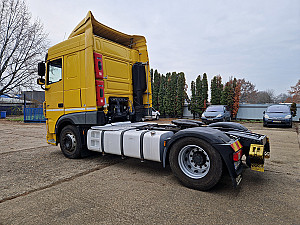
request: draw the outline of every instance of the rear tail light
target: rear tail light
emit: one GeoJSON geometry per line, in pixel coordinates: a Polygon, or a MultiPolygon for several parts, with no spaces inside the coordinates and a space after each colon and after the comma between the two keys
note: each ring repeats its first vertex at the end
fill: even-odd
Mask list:
{"type": "Polygon", "coordinates": [[[105,104],[104,88],[103,73],[103,59],[101,54],[94,52],[94,63],[96,88],[96,98],[97,106],[104,106],[105,104]],[[100,79],[102,80],[99,80],[100,79]]]}
{"type": "Polygon", "coordinates": [[[103,79],[103,64],[102,55],[94,52],[94,58],[95,74],[95,78],[98,79],[103,79]]]}
{"type": "Polygon", "coordinates": [[[233,161],[235,162],[239,161],[242,157],[242,150],[241,148],[238,152],[234,152],[233,155],[233,161]]]}
{"type": "Polygon", "coordinates": [[[105,105],[104,90],[104,81],[100,80],[96,80],[96,96],[97,106],[103,106],[105,105]]]}

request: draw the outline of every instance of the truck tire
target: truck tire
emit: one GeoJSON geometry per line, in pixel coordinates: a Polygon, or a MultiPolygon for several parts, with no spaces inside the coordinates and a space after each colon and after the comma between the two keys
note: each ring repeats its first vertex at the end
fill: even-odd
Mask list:
{"type": "Polygon", "coordinates": [[[219,153],[207,142],[197,138],[191,137],[187,137],[179,140],[174,144],[170,150],[169,158],[170,166],[175,176],[187,187],[199,190],[205,191],[210,189],[216,185],[219,181],[222,175],[222,171],[223,165],[221,157],[219,153]]]}
{"type": "Polygon", "coordinates": [[[79,158],[81,158],[82,146],[80,135],[78,130],[75,126],[69,125],[67,125],[67,126],[63,128],[60,134],[60,147],[63,154],[68,158],[74,159],[79,158]]]}

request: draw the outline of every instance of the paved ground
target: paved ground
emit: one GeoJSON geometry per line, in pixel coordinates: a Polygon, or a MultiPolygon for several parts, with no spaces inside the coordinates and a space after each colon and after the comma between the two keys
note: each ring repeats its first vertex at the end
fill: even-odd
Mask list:
{"type": "Polygon", "coordinates": [[[290,129],[282,128],[263,128],[261,124],[245,124],[254,132],[266,134],[270,137],[271,145],[271,159],[267,161],[265,166],[266,172],[262,173],[246,170],[241,186],[236,190],[232,189],[229,177],[224,177],[214,189],[208,192],[202,192],[189,189],[181,185],[175,178],[169,168],[163,169],[159,163],[146,162],[142,163],[138,160],[132,159],[121,160],[120,157],[107,155],[103,156],[99,155],[79,160],[71,160],[64,157],[58,147],[50,146],[45,143],[45,124],[25,124],[0,120],[0,224],[299,224],[300,218],[300,172],[299,168],[300,160],[299,138],[295,128],[290,129]]]}

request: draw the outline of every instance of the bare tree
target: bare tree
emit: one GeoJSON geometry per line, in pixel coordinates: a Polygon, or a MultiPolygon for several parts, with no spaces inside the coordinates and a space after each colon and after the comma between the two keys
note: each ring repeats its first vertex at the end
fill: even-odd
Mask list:
{"type": "Polygon", "coordinates": [[[295,86],[291,86],[291,90],[287,91],[290,92],[288,93],[292,95],[291,101],[296,103],[300,103],[300,78],[295,86]]]}
{"type": "Polygon", "coordinates": [[[240,102],[243,103],[255,103],[257,96],[258,91],[256,89],[254,83],[253,85],[250,81],[246,81],[243,77],[243,79],[239,79],[238,81],[241,85],[241,91],[240,102]]]}
{"type": "Polygon", "coordinates": [[[276,104],[281,103],[282,103],[286,102],[290,97],[291,99],[291,95],[290,94],[282,93],[278,95],[275,97],[275,103],[278,103],[276,104]]]}
{"type": "Polygon", "coordinates": [[[274,103],[275,99],[274,90],[271,89],[270,91],[269,89],[265,91],[259,91],[257,94],[256,101],[255,103],[261,104],[270,103],[274,103]]]}
{"type": "Polygon", "coordinates": [[[32,22],[32,18],[24,1],[20,0],[1,0],[0,11],[0,95],[6,93],[11,93],[30,88],[36,83],[35,77],[37,65],[37,62],[44,58],[47,47],[47,34],[44,33],[42,24],[37,20],[32,22]]]}

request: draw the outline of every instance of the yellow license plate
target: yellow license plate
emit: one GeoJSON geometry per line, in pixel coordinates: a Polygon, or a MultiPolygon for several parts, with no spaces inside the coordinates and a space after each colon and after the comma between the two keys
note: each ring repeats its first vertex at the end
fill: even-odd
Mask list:
{"type": "Polygon", "coordinates": [[[255,171],[264,172],[264,164],[251,164],[251,170],[255,171]]]}

